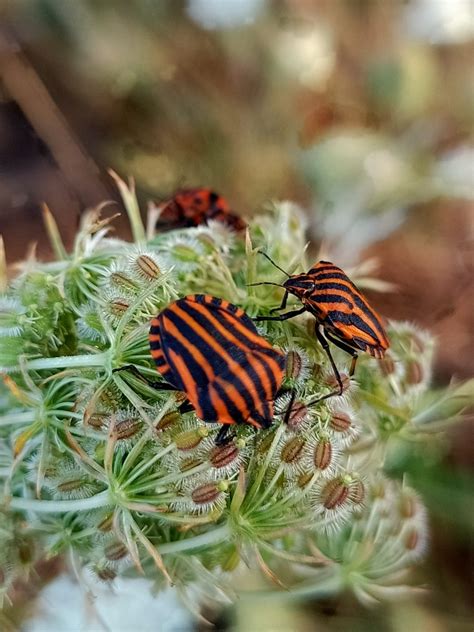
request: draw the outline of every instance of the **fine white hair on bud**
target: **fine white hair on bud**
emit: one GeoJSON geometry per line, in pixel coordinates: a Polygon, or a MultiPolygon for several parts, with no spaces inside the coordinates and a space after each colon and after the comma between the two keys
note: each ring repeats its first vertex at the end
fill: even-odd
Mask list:
{"type": "Polygon", "coordinates": [[[366,496],[366,487],[363,481],[359,478],[354,478],[351,484],[350,489],[350,499],[355,505],[362,506],[364,503],[366,496]]]}
{"type": "Polygon", "coordinates": [[[189,272],[198,268],[201,259],[205,254],[205,249],[202,243],[196,237],[189,235],[187,231],[178,231],[163,241],[163,251],[165,260],[170,267],[175,265],[181,272],[189,272]]]}
{"type": "Polygon", "coordinates": [[[151,406],[149,416],[152,421],[154,436],[157,440],[161,438],[171,436],[181,422],[182,416],[176,408],[170,409],[164,409],[161,403],[151,406]]]}
{"type": "Polygon", "coordinates": [[[213,512],[221,513],[226,505],[226,499],[229,486],[227,480],[215,480],[204,477],[192,477],[187,482],[177,498],[170,504],[176,509],[183,512],[193,514],[207,514],[213,512]]]}
{"type": "Polygon", "coordinates": [[[351,488],[353,480],[350,474],[343,474],[329,479],[325,478],[320,480],[312,492],[312,505],[315,516],[315,528],[323,532],[331,533],[340,530],[348,521],[354,509],[353,503],[351,500],[351,488]]]}
{"type": "Polygon", "coordinates": [[[208,220],[207,225],[202,225],[195,228],[191,229],[190,233],[205,247],[215,249],[226,256],[229,253],[234,245],[235,241],[235,233],[231,228],[231,227],[222,222],[212,220],[208,220]]]}
{"type": "Polygon", "coordinates": [[[114,263],[110,268],[104,277],[103,283],[104,287],[110,286],[118,293],[135,296],[138,292],[140,288],[139,282],[135,279],[126,267],[126,266],[121,263],[114,263]]]}
{"type": "MultiPolygon", "coordinates": [[[[347,397],[353,393],[356,388],[356,382],[352,379],[344,372],[340,372],[340,377],[342,384],[342,395],[338,396],[338,400],[347,401],[347,397]]],[[[323,380],[326,387],[332,391],[339,389],[339,384],[333,371],[329,369],[324,373],[323,380]]]]}
{"type": "Polygon", "coordinates": [[[249,451],[247,443],[245,439],[235,437],[226,443],[221,445],[215,445],[214,439],[208,438],[203,444],[200,453],[212,467],[212,475],[219,477],[224,477],[229,478],[238,473],[243,464],[247,462],[249,451]]]}
{"type": "Polygon", "coordinates": [[[127,548],[124,543],[118,540],[112,540],[104,545],[104,557],[110,562],[117,562],[127,557],[129,552],[127,548]]]}
{"type": "Polygon", "coordinates": [[[275,414],[279,415],[282,419],[286,420],[286,424],[288,431],[298,433],[304,433],[306,429],[310,427],[311,423],[310,422],[312,411],[307,407],[305,402],[297,396],[293,398],[290,392],[279,396],[275,402],[275,414]]]}
{"type": "Polygon", "coordinates": [[[75,463],[67,459],[57,459],[56,466],[46,471],[43,486],[46,491],[55,499],[59,499],[69,500],[86,498],[91,496],[98,491],[99,487],[98,483],[82,469],[78,467],[75,463]]]}
{"type": "Polygon", "coordinates": [[[410,561],[412,563],[424,557],[428,548],[428,532],[426,524],[414,524],[410,525],[405,525],[400,536],[400,540],[403,544],[406,562],[410,561]]]}
{"type": "Polygon", "coordinates": [[[309,449],[307,440],[302,435],[294,435],[288,434],[281,443],[279,449],[279,455],[280,463],[284,471],[290,472],[297,472],[302,471],[305,467],[309,449]]]}
{"type": "Polygon", "coordinates": [[[89,565],[90,572],[94,573],[98,582],[111,582],[119,575],[127,570],[132,564],[132,559],[128,548],[125,542],[114,532],[109,532],[105,534],[101,533],[94,539],[90,557],[91,564],[89,565]]]}
{"type": "Polygon", "coordinates": [[[96,535],[102,534],[105,536],[111,533],[114,529],[114,512],[109,508],[101,508],[85,512],[84,517],[84,522],[87,526],[96,529],[96,535]]]}
{"type": "Polygon", "coordinates": [[[81,306],[78,311],[80,315],[76,322],[77,329],[80,336],[85,340],[89,340],[92,342],[100,342],[104,343],[106,341],[106,337],[101,318],[96,306],[91,301],[81,306]]]}
{"type": "Polygon", "coordinates": [[[93,582],[100,584],[113,582],[117,576],[117,571],[114,569],[104,561],[86,567],[87,577],[93,582]]]}
{"type": "Polygon", "coordinates": [[[179,452],[186,453],[188,454],[195,451],[209,435],[210,431],[207,425],[201,422],[185,420],[170,429],[172,440],[179,452]]]}
{"type": "Polygon", "coordinates": [[[21,335],[23,328],[23,323],[28,321],[27,310],[18,298],[11,296],[0,296],[0,336],[7,336],[16,337],[21,335]]]}
{"type": "Polygon", "coordinates": [[[127,442],[128,445],[132,445],[143,429],[144,425],[142,418],[134,411],[121,411],[119,415],[117,415],[113,428],[114,437],[116,441],[122,443],[127,442]]]}
{"type": "Polygon", "coordinates": [[[360,435],[361,427],[352,405],[346,401],[339,401],[339,398],[334,398],[328,404],[326,427],[327,432],[330,434],[336,444],[343,449],[351,445],[357,438],[360,435]]]}
{"type": "Polygon", "coordinates": [[[415,398],[430,385],[432,373],[432,364],[435,346],[434,340],[432,336],[412,323],[391,321],[389,333],[393,332],[394,343],[391,347],[389,357],[393,362],[394,369],[390,375],[395,382],[399,391],[404,395],[406,399],[415,398]]]}
{"type": "Polygon", "coordinates": [[[167,271],[167,267],[161,258],[156,253],[149,249],[144,249],[140,247],[130,249],[127,257],[128,263],[128,267],[131,277],[141,282],[152,282],[157,280],[167,271]]]}
{"type": "Polygon", "coordinates": [[[329,433],[323,431],[314,433],[311,437],[309,444],[311,453],[312,467],[324,477],[328,478],[334,475],[338,470],[342,457],[341,449],[335,440],[329,433]]]}
{"type": "Polygon", "coordinates": [[[283,349],[286,355],[286,359],[285,372],[287,379],[297,382],[304,383],[310,374],[311,364],[308,354],[300,347],[293,346],[283,349]]]}
{"type": "Polygon", "coordinates": [[[124,295],[120,295],[111,291],[107,291],[105,294],[105,300],[102,306],[102,315],[114,325],[118,324],[121,318],[127,313],[131,306],[131,298],[124,295]]]}

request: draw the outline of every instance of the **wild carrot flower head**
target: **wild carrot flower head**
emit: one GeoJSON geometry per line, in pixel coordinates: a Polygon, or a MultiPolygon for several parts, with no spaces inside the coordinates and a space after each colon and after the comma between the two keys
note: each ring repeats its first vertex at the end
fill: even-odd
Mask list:
{"type": "MultiPolygon", "coordinates": [[[[283,294],[277,286],[252,286],[262,280],[282,284],[282,274],[259,253],[262,249],[291,273],[309,269],[305,256],[305,225],[301,212],[292,203],[282,203],[250,222],[248,235],[237,235],[221,224],[146,236],[132,188],[117,180],[133,228],[134,244],[108,238],[109,223],[96,210],[83,221],[71,254],[64,249],[50,213],[46,219],[57,260],[45,264],[31,258],[0,297],[0,360],[3,381],[0,399],[0,478],[2,498],[0,521],[0,595],[6,595],[16,578],[24,575],[38,557],[69,552],[96,580],[109,582],[122,573],[144,573],[159,586],[172,582],[184,589],[209,584],[228,587],[247,564],[259,567],[266,578],[291,577],[290,592],[304,591],[309,581],[334,591],[350,588],[365,603],[396,590],[398,577],[422,556],[429,538],[423,501],[404,480],[389,480],[382,474],[391,448],[410,438],[429,437],[462,410],[467,398],[453,387],[437,392],[430,391],[433,344],[430,335],[406,323],[390,323],[391,347],[383,363],[361,353],[355,377],[348,379],[350,357],[335,348],[333,354],[344,381],[344,395],[320,400],[335,386],[331,365],[314,335],[314,317],[308,313],[284,322],[259,323],[260,333],[287,355],[285,373],[271,428],[258,430],[247,424],[231,426],[227,441],[215,444],[221,425],[200,420],[193,411],[183,412],[184,394],[154,389],[150,382],[161,380],[150,355],[148,333],[151,318],[176,299],[199,291],[231,301],[252,317],[280,306],[283,294]],[[113,371],[131,364],[139,371],[113,371]]],[[[298,308],[297,299],[289,298],[288,310],[298,308]]]]}

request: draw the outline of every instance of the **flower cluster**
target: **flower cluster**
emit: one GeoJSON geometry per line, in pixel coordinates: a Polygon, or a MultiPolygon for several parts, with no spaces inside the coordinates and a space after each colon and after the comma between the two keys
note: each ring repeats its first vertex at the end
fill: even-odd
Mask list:
{"type": "MultiPolygon", "coordinates": [[[[86,214],[71,254],[66,253],[50,213],[46,211],[46,224],[58,259],[43,264],[30,257],[0,299],[0,361],[4,385],[0,400],[0,477],[1,487],[0,540],[0,595],[6,595],[14,580],[39,557],[67,552],[84,581],[112,581],[119,573],[137,571],[161,584],[171,583],[185,589],[193,586],[236,587],[242,566],[255,564],[269,578],[303,593],[351,588],[364,601],[381,598],[422,554],[428,537],[424,505],[405,481],[388,480],[383,472],[388,448],[394,441],[426,432],[434,419],[438,431],[443,424],[435,409],[445,410],[454,393],[449,390],[435,397],[429,389],[433,342],[430,336],[405,323],[390,323],[391,349],[383,363],[361,356],[355,380],[343,375],[344,393],[311,406],[309,402],[332,391],[334,379],[326,357],[314,337],[314,317],[305,314],[291,321],[264,323],[260,332],[287,355],[285,385],[296,394],[277,398],[272,428],[256,432],[251,426],[238,427],[230,443],[215,445],[218,425],[205,423],[193,413],[178,413],[183,394],[154,390],[145,378],[158,379],[148,348],[149,320],[176,298],[199,291],[224,298],[244,308],[250,316],[279,305],[281,294],[276,287],[250,285],[261,280],[281,281],[280,275],[258,251],[264,250],[290,270],[309,268],[305,257],[303,216],[294,205],[284,202],[251,222],[249,233],[241,238],[220,224],[145,236],[133,190],[119,182],[136,241],[131,244],[109,237],[110,221],[101,219],[99,209],[86,214]],[[140,373],[113,370],[132,363],[140,373]]],[[[335,350],[337,365],[347,366],[347,356],[335,350]]],[[[462,405],[449,406],[451,419],[462,405]]]]}

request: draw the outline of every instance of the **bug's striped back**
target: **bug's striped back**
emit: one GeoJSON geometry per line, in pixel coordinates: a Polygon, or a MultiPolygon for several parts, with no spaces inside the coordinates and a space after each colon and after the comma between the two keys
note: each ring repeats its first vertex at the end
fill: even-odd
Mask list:
{"type": "Polygon", "coordinates": [[[383,357],[386,349],[390,346],[380,318],[357,288],[340,268],[329,262],[319,261],[307,273],[290,277],[284,285],[287,290],[300,298],[309,311],[313,313],[322,326],[331,334],[343,341],[350,347],[365,351],[377,358],[383,357]]]}
{"type": "Polygon", "coordinates": [[[358,347],[376,357],[382,357],[389,344],[385,331],[380,318],[361,293],[340,268],[329,262],[320,261],[308,272],[315,284],[315,289],[307,301],[311,306],[316,305],[320,313],[324,314],[324,326],[331,331],[338,337],[346,341],[352,342],[358,347]]]}
{"type": "Polygon", "coordinates": [[[237,230],[243,230],[246,226],[245,221],[233,212],[229,204],[225,198],[209,188],[203,187],[179,190],[165,205],[160,215],[158,227],[190,227],[205,224],[209,220],[219,221],[237,230]]]}
{"type": "Polygon", "coordinates": [[[283,379],[285,360],[284,354],[274,348],[258,333],[254,324],[244,311],[224,300],[206,295],[193,295],[175,301],[152,320],[150,331],[150,348],[158,370],[169,383],[186,393],[198,416],[206,421],[224,423],[250,423],[258,427],[266,427],[271,424],[273,416],[273,401],[283,379]]]}

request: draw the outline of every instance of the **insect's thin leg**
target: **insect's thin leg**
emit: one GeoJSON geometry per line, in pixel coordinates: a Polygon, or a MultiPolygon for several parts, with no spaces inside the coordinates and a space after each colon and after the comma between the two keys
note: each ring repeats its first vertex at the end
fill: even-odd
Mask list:
{"type": "Polygon", "coordinates": [[[185,401],[178,407],[178,411],[180,414],[184,414],[189,412],[194,411],[194,408],[190,402],[185,401]]]}
{"type": "Polygon", "coordinates": [[[275,400],[282,396],[292,392],[293,390],[292,388],[282,387],[276,393],[274,398],[275,400]]]}
{"type": "Polygon", "coordinates": [[[214,442],[216,446],[222,446],[227,444],[231,442],[235,436],[235,433],[229,434],[230,428],[230,424],[226,424],[221,427],[217,435],[214,442]]]}
{"type": "Polygon", "coordinates": [[[296,391],[295,389],[291,389],[291,395],[289,403],[287,408],[285,412],[285,415],[283,421],[284,424],[288,424],[295,399],[296,395],[296,391]]]}
{"type": "Polygon", "coordinates": [[[131,364],[130,364],[117,368],[113,369],[113,373],[127,370],[147,384],[152,388],[156,390],[170,390],[177,391],[176,387],[166,382],[162,382],[154,381],[150,380],[141,374],[137,367],[131,364]]]}
{"type": "Polygon", "coordinates": [[[175,222],[169,221],[168,222],[164,221],[160,222],[159,219],[155,225],[155,230],[160,230],[166,232],[173,230],[177,230],[189,227],[189,222],[179,221],[175,222]]]}
{"type": "Polygon", "coordinates": [[[285,287],[280,284],[272,282],[268,282],[266,281],[264,282],[259,282],[255,283],[247,284],[247,287],[256,287],[265,285],[269,285],[274,287],[278,287],[280,288],[285,287]]]}
{"type": "Polygon", "coordinates": [[[254,317],[253,320],[257,322],[264,321],[281,321],[289,319],[301,314],[306,311],[306,307],[302,307],[301,309],[276,316],[268,316],[254,317]]]}
{"type": "Polygon", "coordinates": [[[326,332],[326,336],[328,340],[329,340],[335,345],[344,351],[352,356],[352,361],[350,367],[349,373],[349,377],[352,377],[354,374],[357,361],[358,357],[358,351],[354,349],[349,345],[341,341],[334,337],[330,334],[326,332]]]}
{"type": "Polygon", "coordinates": [[[286,271],[273,261],[267,253],[263,251],[260,251],[259,254],[263,255],[272,265],[282,272],[289,278],[290,278],[290,276],[286,271]]]}
{"type": "Polygon", "coordinates": [[[315,329],[316,336],[324,350],[330,361],[333,371],[334,375],[339,386],[338,394],[341,395],[343,391],[343,385],[341,377],[339,371],[331,354],[329,342],[321,331],[317,323],[315,329]]]}
{"type": "Polygon", "coordinates": [[[272,424],[272,420],[271,418],[267,418],[260,414],[255,411],[254,411],[251,416],[252,420],[257,424],[259,425],[252,424],[256,430],[260,428],[265,429],[266,429],[270,428],[272,424]]]}
{"type": "Polygon", "coordinates": [[[357,362],[358,358],[358,355],[356,351],[353,355],[349,371],[349,377],[351,377],[354,375],[357,362]]]}
{"type": "Polygon", "coordinates": [[[289,294],[288,291],[285,291],[282,301],[279,307],[274,308],[270,309],[270,312],[273,312],[282,310],[286,308],[288,298],[289,294]]]}
{"type": "Polygon", "coordinates": [[[333,358],[331,353],[328,341],[324,336],[320,330],[317,323],[315,329],[316,336],[324,350],[330,361],[333,371],[335,377],[338,384],[338,388],[323,396],[307,403],[307,406],[311,406],[316,404],[324,400],[337,395],[340,396],[343,392],[343,385],[341,377],[333,358]]]}

